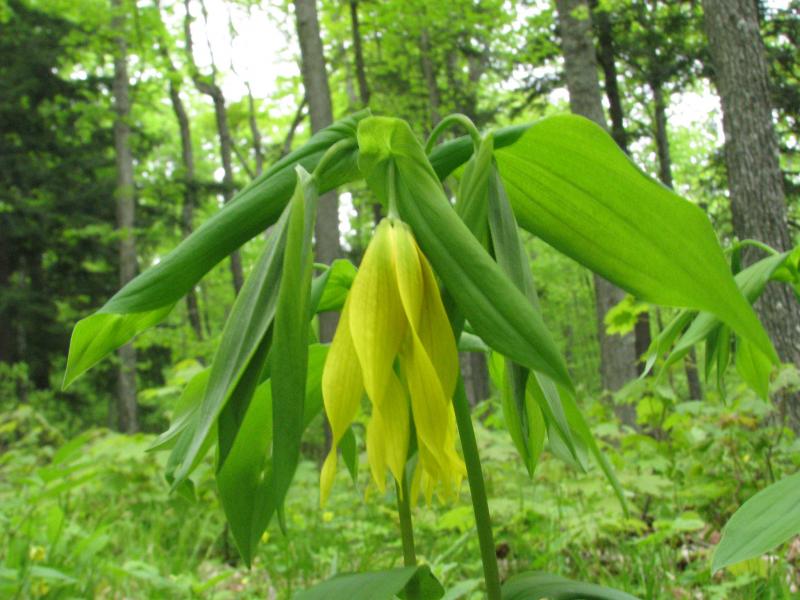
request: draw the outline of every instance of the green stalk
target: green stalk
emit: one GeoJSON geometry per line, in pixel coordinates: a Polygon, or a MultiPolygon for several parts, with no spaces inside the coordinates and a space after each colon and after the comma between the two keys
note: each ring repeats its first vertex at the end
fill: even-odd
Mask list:
{"type": "Polygon", "coordinates": [[[486,596],[488,600],[501,600],[501,591],[495,546],[483,474],[474,431],[472,423],[470,407],[465,392],[462,378],[459,376],[454,399],[455,414],[465,462],[478,535],[486,589],[486,596]]]}
{"type": "MultiPolygon", "coordinates": [[[[402,543],[404,563],[406,567],[417,567],[412,520],[411,517],[409,492],[407,482],[407,476],[403,475],[402,485],[396,482],[396,493],[402,543]]],[[[415,577],[410,581],[406,587],[406,596],[407,600],[419,600],[419,583],[415,577]]]]}

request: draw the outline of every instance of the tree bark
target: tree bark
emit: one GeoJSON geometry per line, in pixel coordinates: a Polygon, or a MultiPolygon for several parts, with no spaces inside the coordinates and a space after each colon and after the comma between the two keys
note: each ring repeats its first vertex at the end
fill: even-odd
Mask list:
{"type": "MultiPolygon", "coordinates": [[[[297,29],[301,52],[303,81],[309,108],[312,132],[316,132],[328,126],[333,122],[331,97],[317,13],[316,0],[294,0],[297,29]]],[[[328,264],[340,257],[338,217],[338,196],[334,190],[320,197],[317,219],[315,226],[316,252],[316,261],[328,264]]],[[[320,341],[324,343],[331,341],[338,321],[337,313],[322,313],[320,317],[320,341]]]]}
{"type": "MultiPolygon", "coordinates": [[[[611,120],[611,134],[620,148],[627,154],[629,153],[627,143],[627,136],[624,125],[624,114],[618,82],[613,39],[613,33],[608,11],[604,10],[594,10],[592,17],[595,21],[598,34],[598,46],[597,57],[604,74],[604,87],[606,96],[609,103],[609,113],[611,120]]],[[[596,9],[598,3],[597,0],[592,0],[592,8],[596,9]]]]}
{"type": "MultiPolygon", "coordinates": [[[[755,0],[703,0],[706,32],[708,36],[716,86],[721,100],[725,138],[725,151],[734,231],[740,239],[754,238],[782,251],[792,248],[792,239],[787,225],[786,202],[779,160],[779,151],[772,118],[768,66],[764,45],[760,35],[757,9],[755,0]]],[[[756,308],[782,360],[800,366],[800,307],[787,286],[774,283],[768,285],[756,308]]],[[[743,255],[744,264],[752,263],[757,257],[756,252],[748,250],[743,255]]]]}
{"type": "MultiPolygon", "coordinates": [[[[604,87],[609,106],[609,113],[611,120],[611,134],[622,151],[629,155],[627,143],[627,135],[624,125],[624,112],[618,84],[618,78],[611,21],[607,10],[595,10],[591,15],[595,20],[598,37],[598,47],[596,55],[604,74],[604,87]]],[[[638,375],[644,371],[644,363],[640,360],[651,344],[651,338],[649,312],[643,312],[638,317],[634,329],[634,348],[636,359],[636,368],[638,375]]],[[[597,0],[592,0],[592,8],[596,9],[598,4],[597,0]]]]}
{"type": "Polygon", "coordinates": [[[258,125],[254,99],[250,85],[247,83],[248,94],[249,120],[249,126],[251,131],[254,154],[255,154],[256,176],[260,176],[263,172],[263,149],[261,133],[258,125]]]}
{"type": "MultiPolygon", "coordinates": [[[[133,173],[133,159],[130,144],[130,109],[125,12],[121,0],[112,0],[112,29],[115,43],[113,93],[115,117],[113,129],[117,176],[115,195],[117,228],[120,236],[119,247],[119,282],[122,287],[136,276],[137,266],[135,235],[135,193],[133,173]]],[[[116,409],[118,430],[130,433],[138,431],[138,409],[136,397],[136,352],[131,342],[120,348],[118,352],[120,363],[117,380],[117,396],[116,409]]]]}
{"type": "Polygon", "coordinates": [[[356,75],[361,103],[363,107],[368,107],[370,99],[370,91],[366,75],[358,13],[358,0],[349,0],[350,13],[351,17],[351,27],[356,71],[356,75]]]}
{"type": "MultiPolygon", "coordinates": [[[[570,106],[573,113],[582,115],[607,128],[602,105],[595,52],[592,42],[590,12],[585,0],[557,0],[556,5],[559,18],[562,49],[565,61],[565,74],[570,97],[570,106]]],[[[624,292],[595,273],[594,278],[598,338],[600,349],[602,382],[605,389],[615,391],[636,375],[636,357],[633,336],[629,334],[624,336],[610,336],[605,334],[604,318],[608,310],[624,298],[624,292]]],[[[630,422],[630,415],[622,413],[621,417],[626,423],[630,422]]]]}
{"type": "MultiPolygon", "coordinates": [[[[225,99],[222,91],[215,81],[215,68],[212,63],[212,73],[209,77],[201,75],[194,60],[191,24],[190,0],[184,0],[185,10],[184,26],[187,56],[193,81],[199,92],[210,97],[213,104],[223,170],[223,197],[226,204],[235,196],[235,187],[232,162],[232,141],[228,121],[225,99]]],[[[236,250],[230,254],[230,266],[234,290],[237,296],[244,282],[243,270],[240,253],[236,250]]]]}
{"type": "Polygon", "coordinates": [[[430,129],[436,126],[440,120],[440,114],[441,96],[436,76],[436,71],[433,60],[431,56],[431,47],[429,33],[427,28],[423,27],[419,37],[420,51],[420,58],[423,77],[427,87],[430,112],[430,129]]]}
{"type": "MultiPolygon", "coordinates": [[[[666,112],[667,102],[664,97],[663,88],[661,82],[654,78],[648,84],[653,95],[654,113],[654,134],[659,164],[659,178],[666,187],[673,188],[673,181],[669,140],[667,128],[667,121],[666,112]]],[[[692,347],[684,360],[684,369],[687,381],[689,400],[701,400],[703,396],[702,388],[696,365],[696,352],[692,347]]]]}
{"type": "MultiPolygon", "coordinates": [[[[366,75],[361,32],[358,14],[358,0],[349,0],[354,58],[360,100],[362,109],[368,107],[371,94],[366,75]]],[[[383,216],[382,208],[380,202],[376,199],[371,202],[373,223],[377,224],[382,220],[383,216]]]]}
{"type": "MultiPolygon", "coordinates": [[[[183,101],[180,96],[180,90],[173,79],[177,74],[170,63],[170,76],[169,91],[171,102],[179,127],[181,142],[181,152],[183,167],[183,179],[184,193],[181,217],[181,233],[184,238],[191,234],[193,230],[193,219],[194,209],[197,204],[197,186],[190,125],[183,101]]],[[[196,291],[193,287],[186,295],[187,313],[192,328],[198,340],[204,340],[204,334],[200,316],[196,291]]]]}

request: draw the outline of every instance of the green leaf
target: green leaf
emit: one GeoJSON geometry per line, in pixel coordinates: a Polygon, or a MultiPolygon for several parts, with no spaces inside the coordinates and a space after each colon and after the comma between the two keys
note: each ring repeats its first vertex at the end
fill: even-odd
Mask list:
{"type": "Polygon", "coordinates": [[[265,474],[266,460],[272,441],[272,399],[270,381],[258,386],[250,401],[224,462],[217,470],[216,477],[220,499],[235,542],[245,562],[249,565],[255,548],[268,518],[264,510],[263,498],[267,479],[265,474]]]}
{"type": "Polygon", "coordinates": [[[770,377],[772,370],[772,365],[768,358],[762,353],[753,347],[751,343],[744,339],[738,339],[736,347],[736,355],[735,359],[736,369],[743,381],[762,398],[769,401],[769,387],[770,377]]]}
{"type": "MultiPolygon", "coordinates": [[[[768,257],[753,264],[736,275],[735,281],[741,292],[750,303],[754,303],[762,293],[768,281],[790,254],[787,253],[768,257]]],[[[678,341],[663,365],[662,370],[668,367],[684,356],[695,345],[706,339],[722,325],[722,321],[710,312],[701,312],[696,316],[687,330],[678,341]]],[[[707,354],[709,358],[716,353],[712,352],[707,354]]],[[[759,349],[754,348],[753,350],[763,354],[759,349]]]]}
{"type": "Polygon", "coordinates": [[[591,431],[572,394],[560,389],[563,404],[571,429],[592,454],[612,487],[627,518],[629,513],[623,489],[609,461],[599,447],[591,431]]]}
{"type": "Polygon", "coordinates": [[[338,446],[341,450],[343,459],[353,482],[357,484],[359,462],[358,451],[355,435],[351,427],[346,430],[338,446]]]}
{"type": "Polygon", "coordinates": [[[338,259],[333,261],[328,271],[328,278],[322,293],[319,303],[316,308],[316,312],[337,311],[343,307],[345,299],[355,277],[357,271],[355,266],[348,260],[342,259],[338,259]]]}
{"type": "Polygon", "coordinates": [[[388,205],[396,204],[402,219],[410,225],[422,250],[478,335],[489,345],[520,364],[544,373],[568,387],[572,386],[566,366],[542,320],[521,292],[510,282],[457,215],[448,201],[439,181],[420,144],[404,121],[388,118],[367,118],[359,124],[358,139],[360,150],[359,165],[371,189],[388,205]],[[394,200],[389,202],[390,193],[394,200]]]}
{"type": "Polygon", "coordinates": [[[736,287],[707,216],[702,211],[639,171],[602,128],[578,115],[564,115],[544,119],[534,124],[511,145],[497,150],[495,154],[519,223],[558,250],[576,260],[644,301],[708,311],[716,315],[776,363],[778,358],[767,335],[749,304],[736,287]]]}
{"type": "MultiPolygon", "coordinates": [[[[355,137],[357,123],[368,114],[365,110],[337,122],[314,135],[306,144],[277,163],[237,195],[232,201],[195,231],[158,263],[128,283],[96,313],[78,322],[73,332],[64,381],[64,387],[108,354],[144,330],[161,321],[171,309],[212,267],[245,242],[274,223],[283,210],[295,187],[295,166],[299,164],[311,171],[329,147],[341,140],[355,137]]],[[[355,150],[350,155],[339,160],[322,178],[320,189],[326,191],[358,176],[355,150]]]]}
{"type": "Polygon", "coordinates": [[[771,485],[754,495],[739,508],[724,527],[721,540],[714,553],[712,564],[712,572],[745,560],[759,556],[800,533],[800,473],[796,473],[771,485]]]}
{"type": "Polygon", "coordinates": [[[487,136],[482,142],[476,154],[468,161],[459,184],[455,208],[458,215],[482,246],[486,247],[488,240],[487,217],[488,206],[487,199],[489,178],[493,173],[493,140],[491,136],[487,136]]]}
{"type": "MultiPolygon", "coordinates": [[[[259,379],[268,348],[263,345],[273,321],[278,300],[278,284],[280,279],[290,211],[286,209],[271,233],[263,252],[236,299],[222,333],[222,337],[213,362],[205,394],[194,427],[186,429],[182,436],[189,440],[186,444],[175,473],[176,484],[186,477],[193,467],[214,423],[219,416],[243,375],[253,363],[248,383],[255,384],[259,379]]],[[[237,418],[240,422],[247,409],[247,394],[243,395],[241,406],[236,406],[237,418]]],[[[225,448],[221,448],[223,461],[225,448]]],[[[222,430],[223,440],[227,432],[222,430]]]]}
{"type": "Polygon", "coordinates": [[[427,565],[416,567],[407,567],[381,571],[340,575],[296,594],[293,600],[390,600],[398,596],[410,585],[418,585],[418,600],[437,600],[444,595],[444,590],[431,573],[427,565]]]}
{"type": "Polygon", "coordinates": [[[502,600],[538,600],[542,599],[555,600],[637,600],[636,597],[621,591],[589,583],[576,582],[560,576],[539,572],[528,572],[511,577],[502,587],[502,600]]]}
{"type": "Polygon", "coordinates": [[[176,404],[169,429],[163,433],[148,447],[148,451],[155,451],[172,447],[180,434],[193,422],[204,396],[210,374],[210,368],[205,368],[194,375],[185,386],[176,404]]]}
{"type": "Polygon", "coordinates": [[[292,480],[300,455],[300,444],[304,428],[303,417],[308,358],[308,343],[310,312],[309,301],[313,259],[312,241],[316,219],[317,199],[316,182],[301,167],[297,167],[298,179],[296,191],[291,201],[286,244],[275,317],[271,361],[273,409],[273,465],[270,483],[270,500],[275,508],[282,504],[292,480]]]}

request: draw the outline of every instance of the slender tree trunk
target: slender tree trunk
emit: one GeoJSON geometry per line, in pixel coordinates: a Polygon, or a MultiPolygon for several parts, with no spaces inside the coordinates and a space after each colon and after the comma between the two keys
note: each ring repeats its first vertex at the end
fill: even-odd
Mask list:
{"type": "MultiPolygon", "coordinates": [[[[611,134],[620,148],[628,155],[627,136],[624,125],[624,112],[618,83],[612,27],[608,11],[604,10],[596,10],[591,16],[595,19],[598,36],[598,44],[597,57],[604,74],[604,84],[605,92],[609,105],[609,113],[611,120],[611,134]]],[[[640,360],[651,344],[650,321],[649,312],[643,312],[638,317],[634,329],[634,345],[637,373],[642,374],[645,364],[640,360]]],[[[597,9],[597,0],[592,0],[592,8],[597,9]]]]}
{"type": "MultiPolygon", "coordinates": [[[[301,52],[303,81],[308,102],[312,133],[329,126],[333,122],[331,98],[317,13],[316,0],[294,0],[294,4],[301,52]]],[[[341,255],[339,244],[338,209],[338,196],[333,190],[320,197],[317,219],[315,229],[316,249],[316,261],[329,264],[341,255]]],[[[320,315],[320,341],[324,343],[332,340],[338,320],[336,313],[325,313],[320,315]]]]}
{"type": "MultiPolygon", "coordinates": [[[[113,130],[116,160],[117,180],[115,193],[117,228],[120,234],[119,249],[119,282],[122,287],[136,276],[137,262],[134,228],[135,224],[135,192],[133,174],[133,159],[130,144],[130,108],[125,16],[122,0],[112,0],[112,27],[115,45],[113,93],[115,117],[113,130]]],[[[128,343],[119,349],[120,368],[118,372],[116,413],[118,429],[124,432],[135,432],[139,430],[136,394],[136,352],[132,344],[128,343]]]]}
{"type": "MultiPolygon", "coordinates": [[[[3,302],[0,306],[0,362],[14,363],[14,323],[12,307],[3,302]]],[[[12,255],[11,245],[8,236],[0,233],[0,290],[11,290],[11,276],[13,271],[11,263],[12,255]]],[[[7,233],[9,225],[7,220],[0,213],[0,231],[7,233]]]]}
{"type": "MultiPolygon", "coordinates": [[[[783,251],[793,247],[787,223],[786,202],[779,160],[779,151],[772,118],[766,53],[760,34],[755,0],[703,0],[705,23],[716,83],[722,106],[725,149],[734,231],[740,239],[755,238],[783,251]]],[[[787,286],[775,283],[768,285],[756,308],[782,360],[800,366],[800,307],[787,286]]],[[[744,254],[744,264],[753,263],[758,253],[749,251],[744,254]]]]}
{"type": "Polygon", "coordinates": [[[258,125],[254,99],[249,82],[247,86],[248,91],[249,125],[251,131],[254,154],[255,154],[256,176],[260,176],[263,172],[263,156],[262,137],[258,125]]]}
{"type": "MultiPolygon", "coordinates": [[[[666,112],[667,102],[664,97],[663,88],[661,82],[654,78],[649,83],[653,97],[654,109],[654,120],[655,130],[654,134],[659,162],[659,178],[664,185],[673,188],[673,182],[666,112]]],[[[693,347],[684,359],[684,367],[690,400],[701,400],[703,396],[702,388],[696,365],[696,352],[693,347]]]]}
{"type": "Polygon", "coordinates": [[[287,155],[291,152],[294,137],[298,128],[302,122],[307,116],[306,108],[307,104],[307,98],[305,95],[295,113],[295,115],[283,143],[281,151],[281,158],[287,155]]]}
{"type": "Polygon", "coordinates": [[[618,83],[618,76],[616,66],[612,27],[608,11],[604,10],[596,10],[598,0],[592,0],[592,7],[594,11],[591,15],[595,22],[598,34],[598,46],[597,57],[604,74],[604,87],[606,96],[609,103],[609,113],[611,120],[611,134],[621,149],[628,155],[627,136],[624,125],[624,113],[618,83]]]}
{"type": "Polygon", "coordinates": [[[366,76],[365,65],[363,54],[362,41],[358,12],[358,0],[349,0],[350,13],[351,17],[351,26],[356,72],[356,77],[358,84],[359,94],[362,106],[368,107],[370,99],[370,90],[366,76]]]}
{"type": "MultiPolygon", "coordinates": [[[[184,28],[185,34],[187,58],[189,62],[193,81],[199,92],[210,97],[213,104],[223,170],[223,196],[226,204],[235,196],[235,187],[232,162],[232,142],[229,127],[225,100],[222,90],[217,84],[215,78],[216,69],[212,62],[212,75],[204,76],[199,73],[194,59],[191,26],[190,0],[184,0],[185,10],[184,28]]],[[[243,284],[244,278],[240,252],[236,250],[230,254],[230,266],[234,290],[237,295],[243,284]]]]}
{"type": "MultiPolygon", "coordinates": [[[[184,195],[181,218],[181,233],[184,238],[191,234],[193,230],[193,219],[194,209],[197,204],[197,186],[190,125],[187,114],[177,84],[171,78],[169,86],[170,97],[174,113],[179,126],[181,142],[181,153],[184,173],[183,174],[184,195]]],[[[192,328],[198,340],[203,340],[204,334],[200,316],[196,291],[193,287],[186,295],[187,313],[192,328]]],[[[176,75],[173,69],[171,75],[176,75]]]]}
{"type": "MultiPolygon", "coordinates": [[[[354,59],[360,99],[362,108],[368,107],[371,94],[366,75],[365,64],[363,53],[363,48],[358,11],[359,0],[349,0],[351,20],[351,28],[353,44],[354,59]]],[[[375,200],[372,202],[373,220],[376,225],[382,220],[383,216],[382,208],[379,201],[375,200]]]]}
{"type": "MultiPolygon", "coordinates": [[[[570,105],[572,112],[587,117],[605,128],[606,122],[603,110],[594,48],[591,36],[591,24],[586,0],[556,0],[559,18],[562,48],[565,61],[565,74],[570,96],[570,105]]],[[[605,389],[614,391],[636,376],[636,358],[633,335],[611,336],[605,334],[604,318],[608,310],[622,300],[624,292],[595,273],[594,278],[598,339],[600,345],[602,382],[605,389]]],[[[619,414],[625,423],[632,423],[631,414],[619,414]]]]}
{"type": "Polygon", "coordinates": [[[421,56],[421,65],[423,76],[428,92],[428,96],[430,111],[430,127],[433,128],[440,120],[440,114],[441,96],[436,77],[436,71],[433,60],[431,56],[431,47],[429,33],[426,27],[422,27],[419,40],[421,56]]]}

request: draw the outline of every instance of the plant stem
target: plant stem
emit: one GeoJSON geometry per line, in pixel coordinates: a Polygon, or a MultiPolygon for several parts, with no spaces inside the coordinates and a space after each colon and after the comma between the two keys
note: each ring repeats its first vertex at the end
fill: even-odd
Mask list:
{"type": "Polygon", "coordinates": [[[434,129],[427,141],[425,149],[426,154],[430,154],[434,147],[437,140],[445,130],[456,125],[462,126],[471,137],[475,152],[479,148],[481,141],[481,136],[473,122],[465,115],[458,113],[447,115],[434,129]]]}
{"type": "MultiPolygon", "coordinates": [[[[396,482],[396,493],[403,551],[404,566],[409,567],[417,567],[412,520],[411,517],[409,492],[407,483],[408,479],[404,474],[402,484],[396,482]]],[[[406,596],[407,600],[418,600],[419,596],[419,585],[416,578],[410,581],[406,588],[406,596]]]]}
{"type": "Polygon", "coordinates": [[[501,600],[501,592],[495,545],[493,535],[483,474],[474,431],[472,423],[470,407],[465,392],[462,378],[459,377],[454,399],[455,414],[465,462],[478,535],[486,589],[486,596],[488,600],[501,600]]]}

